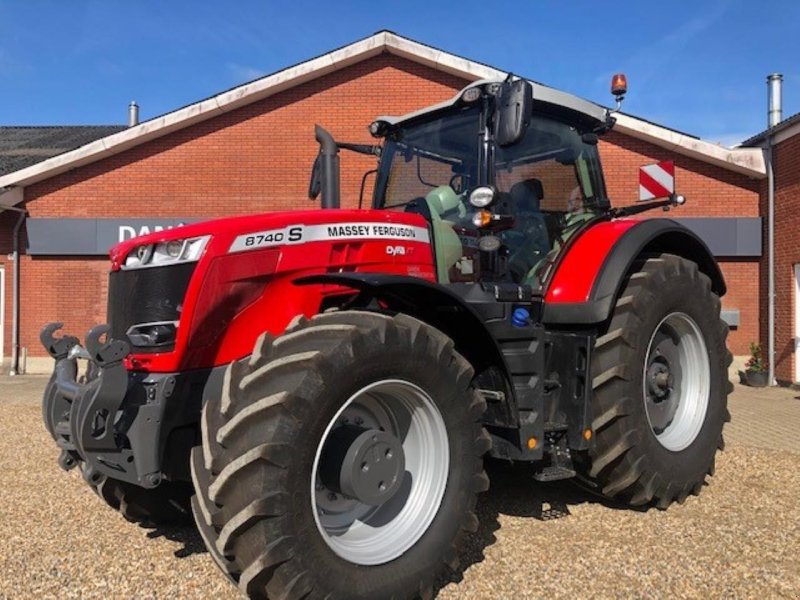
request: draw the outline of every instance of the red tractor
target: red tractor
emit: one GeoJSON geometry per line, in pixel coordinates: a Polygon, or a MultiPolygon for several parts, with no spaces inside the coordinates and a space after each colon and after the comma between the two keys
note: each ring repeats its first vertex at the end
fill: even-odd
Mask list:
{"type": "Polygon", "coordinates": [[[691,232],[672,220],[627,218],[645,209],[679,203],[681,197],[613,209],[607,197],[597,148],[598,136],[613,127],[613,112],[553,89],[510,77],[505,82],[477,82],[449,101],[400,118],[379,118],[369,128],[381,145],[340,144],[318,126],[319,151],[308,194],[328,210],[339,207],[338,153],[341,148],[376,155],[378,163],[371,209],[280,212],[199,223],[122,242],[111,250],[108,323],[91,329],[82,346],[74,336],[53,337],[61,323],[46,325],[40,338],[57,363],[42,404],[46,426],[61,449],[61,467],[76,468],[104,500],[130,520],[151,523],[194,518],[213,559],[242,592],[257,598],[401,598],[431,595],[437,576],[457,567],[465,535],[477,529],[476,496],[489,488],[483,456],[534,464],[540,482],[575,477],[598,493],[631,506],[664,508],[700,491],[713,466],[727,413],[727,327],[719,318],[725,282],[708,248],[691,232]]]}

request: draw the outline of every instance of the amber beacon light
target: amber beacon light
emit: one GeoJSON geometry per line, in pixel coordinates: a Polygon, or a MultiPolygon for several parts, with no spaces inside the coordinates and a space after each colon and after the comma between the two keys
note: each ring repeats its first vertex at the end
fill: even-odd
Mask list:
{"type": "Polygon", "coordinates": [[[625,95],[627,92],[628,87],[626,75],[623,73],[617,73],[612,76],[611,83],[611,93],[615,96],[619,97],[625,95]]]}

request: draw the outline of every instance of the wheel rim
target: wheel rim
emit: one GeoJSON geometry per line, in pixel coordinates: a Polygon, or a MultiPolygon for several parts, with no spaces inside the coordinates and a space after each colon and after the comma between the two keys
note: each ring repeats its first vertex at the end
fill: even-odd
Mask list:
{"type": "Polygon", "coordinates": [[[339,556],[355,564],[374,565],[386,563],[402,555],[422,537],[437,513],[445,491],[449,470],[449,449],[447,431],[441,414],[430,396],[418,386],[402,380],[382,380],[363,388],[350,397],[329,423],[317,448],[311,475],[312,510],[318,530],[329,547],[339,556]],[[374,484],[375,480],[359,481],[365,456],[387,456],[387,450],[395,461],[400,458],[404,463],[393,489],[391,481],[385,481],[385,497],[367,498],[370,503],[364,502],[359,495],[349,496],[342,489],[351,494],[364,488],[366,483],[374,484]],[[347,473],[354,454],[358,457],[353,477],[356,481],[337,486],[332,481],[330,464],[341,464],[341,471],[334,469],[335,473],[347,473]],[[383,434],[383,438],[372,441],[376,436],[342,433],[348,427],[383,434]],[[347,438],[348,447],[342,448],[339,440],[347,438]]]}
{"type": "Polygon", "coordinates": [[[703,335],[694,320],[685,313],[674,312],[664,317],[655,329],[648,345],[643,375],[643,395],[649,426],[659,443],[670,451],[682,451],[695,440],[701,429],[707,412],[710,392],[710,363],[703,335]]]}

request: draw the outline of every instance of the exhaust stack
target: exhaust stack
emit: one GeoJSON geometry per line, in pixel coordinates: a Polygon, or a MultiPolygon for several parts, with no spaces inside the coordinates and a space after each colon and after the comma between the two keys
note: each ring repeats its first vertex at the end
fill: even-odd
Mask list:
{"type": "Polygon", "coordinates": [[[775,126],[783,120],[782,113],[782,91],[783,75],[779,73],[774,73],[767,76],[768,94],[768,127],[771,128],[775,126]]]}
{"type": "Polygon", "coordinates": [[[316,124],[315,129],[315,137],[320,147],[319,157],[320,163],[321,190],[322,194],[321,208],[326,209],[335,209],[340,207],[340,181],[338,147],[334,139],[330,133],[320,126],[316,124]]]}

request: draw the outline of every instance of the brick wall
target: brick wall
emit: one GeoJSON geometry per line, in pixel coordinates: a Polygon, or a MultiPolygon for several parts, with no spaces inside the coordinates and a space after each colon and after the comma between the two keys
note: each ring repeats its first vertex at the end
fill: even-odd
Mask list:
{"type": "MultiPolygon", "coordinates": [[[[614,206],[630,205],[638,199],[638,166],[666,160],[674,160],[676,191],[687,198],[686,204],[666,214],[653,211],[642,216],[697,217],[759,217],[759,199],[760,181],[687,157],[681,156],[647,142],[613,131],[601,139],[600,150],[606,177],[607,190],[614,206]]],[[[740,309],[740,326],[731,330],[728,340],[729,349],[736,355],[748,354],[749,342],[758,340],[760,328],[759,320],[760,300],[758,291],[759,259],[720,259],[719,262],[728,287],[728,292],[722,301],[723,308],[740,309]]]]}
{"type": "MultiPolygon", "coordinates": [[[[800,229],[797,224],[800,211],[800,135],[796,135],[776,145],[773,152],[773,164],[775,176],[775,373],[778,380],[785,383],[796,381],[794,342],[796,328],[795,317],[795,304],[798,300],[795,293],[794,265],[800,264],[800,229]]],[[[764,305],[762,348],[767,352],[767,257],[766,250],[762,262],[762,301],[764,305]]],[[[762,204],[765,216],[767,213],[767,187],[763,185],[762,204]]],[[[764,232],[765,248],[767,238],[764,232]]]]}
{"type": "MultiPolygon", "coordinates": [[[[385,53],[282,93],[26,188],[26,205],[32,217],[211,217],[315,206],[306,199],[309,170],[318,148],[313,138],[313,123],[321,123],[339,140],[370,142],[366,126],[378,114],[401,114],[451,97],[466,81],[385,53]]],[[[665,149],[612,132],[600,142],[610,196],[616,205],[634,201],[638,195],[638,166],[671,158],[676,159],[678,188],[690,200],[675,216],[758,216],[757,186],[747,178],[701,162],[675,156],[665,149]]],[[[41,354],[37,336],[42,323],[56,318],[66,321],[68,330],[82,336],[89,327],[105,319],[106,261],[101,258],[24,257],[22,261],[22,343],[34,357],[41,354]]],[[[742,310],[742,326],[730,336],[733,353],[744,354],[748,342],[757,337],[758,296],[749,284],[758,277],[758,262],[724,262],[722,267],[731,289],[723,305],[742,310]]],[[[369,157],[342,152],[342,205],[355,207],[362,174],[376,163],[369,157]]],[[[0,216],[0,264],[6,261],[14,215],[0,216]]],[[[10,354],[10,265],[7,269],[6,355],[10,354]]]]}

